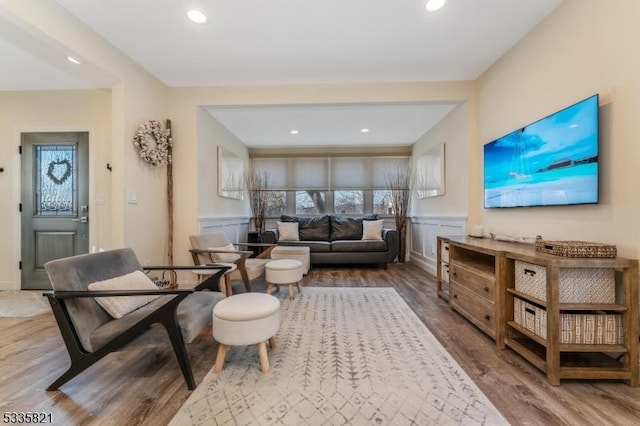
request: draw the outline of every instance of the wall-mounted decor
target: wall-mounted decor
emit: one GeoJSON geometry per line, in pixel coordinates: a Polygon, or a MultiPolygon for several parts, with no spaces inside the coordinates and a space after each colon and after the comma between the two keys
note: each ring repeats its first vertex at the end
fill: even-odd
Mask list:
{"type": "Polygon", "coordinates": [[[443,143],[428,150],[417,158],[416,163],[416,175],[415,186],[418,198],[425,198],[439,196],[445,194],[445,144],[443,143]]]}
{"type": "Polygon", "coordinates": [[[135,147],[139,148],[139,155],[149,166],[153,167],[163,165],[171,164],[171,151],[172,141],[170,128],[164,129],[159,121],[151,120],[141,124],[134,135],[133,142],[135,147]]]}
{"type": "Polygon", "coordinates": [[[243,159],[222,147],[218,145],[218,195],[221,197],[243,200],[244,174],[244,166],[243,159]]]}

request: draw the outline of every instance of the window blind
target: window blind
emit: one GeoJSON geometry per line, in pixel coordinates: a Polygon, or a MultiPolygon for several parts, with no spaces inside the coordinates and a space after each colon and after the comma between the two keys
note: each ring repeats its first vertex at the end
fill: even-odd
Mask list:
{"type": "Polygon", "coordinates": [[[260,157],[251,159],[253,169],[259,172],[266,172],[269,176],[269,183],[268,188],[272,190],[346,190],[350,189],[359,190],[381,190],[388,189],[387,177],[397,170],[406,170],[410,165],[409,157],[340,157],[336,158],[322,157],[306,157],[276,158],[260,157]]]}

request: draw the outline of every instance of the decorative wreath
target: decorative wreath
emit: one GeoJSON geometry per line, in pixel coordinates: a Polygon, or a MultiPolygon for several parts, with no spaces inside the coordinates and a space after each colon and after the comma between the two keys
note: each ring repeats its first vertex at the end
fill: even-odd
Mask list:
{"type": "Polygon", "coordinates": [[[58,185],[62,185],[70,176],[72,172],[72,167],[71,162],[67,159],[62,160],[58,159],[50,162],[48,166],[47,175],[54,183],[58,185]],[[66,168],[62,176],[58,178],[54,173],[56,165],[66,165],[66,168]]]}
{"type": "Polygon", "coordinates": [[[172,140],[169,129],[162,129],[160,122],[152,120],[140,125],[133,139],[134,146],[140,149],[139,153],[141,158],[151,166],[166,165],[172,162],[171,156],[169,152],[172,145],[172,140]]]}

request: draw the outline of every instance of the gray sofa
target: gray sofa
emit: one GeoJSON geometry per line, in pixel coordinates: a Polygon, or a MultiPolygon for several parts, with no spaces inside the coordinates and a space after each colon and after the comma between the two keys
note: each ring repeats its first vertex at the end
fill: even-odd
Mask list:
{"type": "Polygon", "coordinates": [[[310,217],[291,216],[283,215],[279,220],[283,222],[298,222],[299,241],[280,241],[277,228],[266,230],[262,238],[262,242],[291,246],[308,246],[310,250],[310,264],[382,264],[386,269],[387,263],[395,261],[399,248],[398,232],[394,229],[382,228],[382,240],[362,240],[363,228],[362,221],[367,220],[378,220],[377,214],[363,217],[352,217],[329,215],[310,217]]]}

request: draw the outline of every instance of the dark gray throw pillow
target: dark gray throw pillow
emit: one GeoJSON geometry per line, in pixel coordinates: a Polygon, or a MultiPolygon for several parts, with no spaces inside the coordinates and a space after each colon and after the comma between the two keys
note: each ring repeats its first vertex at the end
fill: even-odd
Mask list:
{"type": "Polygon", "coordinates": [[[300,225],[298,230],[300,241],[329,241],[330,235],[330,223],[328,215],[311,217],[305,217],[282,215],[280,220],[283,222],[296,222],[300,225]]]}
{"type": "Polygon", "coordinates": [[[374,214],[369,216],[359,217],[331,216],[331,241],[340,240],[359,240],[362,238],[363,230],[363,226],[362,224],[363,220],[378,220],[378,215],[374,214]]]}

